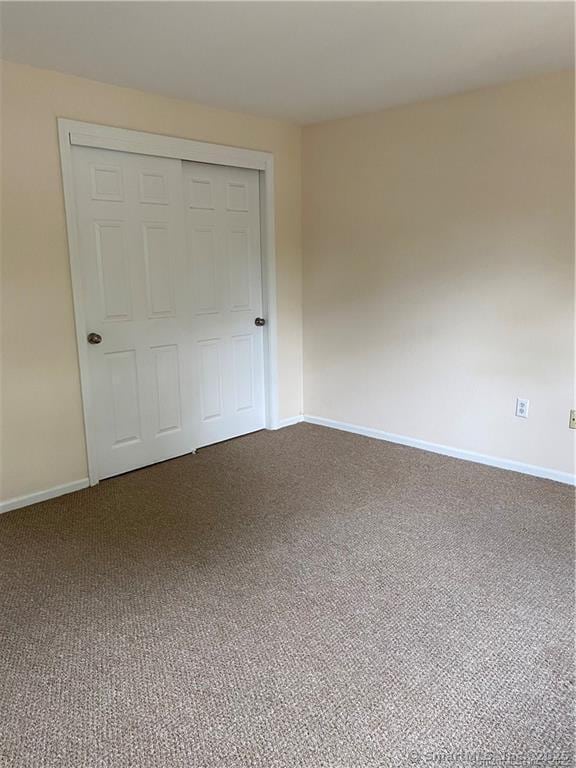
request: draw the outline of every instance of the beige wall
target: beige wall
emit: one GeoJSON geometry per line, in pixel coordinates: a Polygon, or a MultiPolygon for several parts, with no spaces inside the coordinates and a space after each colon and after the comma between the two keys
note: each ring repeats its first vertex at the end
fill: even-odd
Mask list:
{"type": "Polygon", "coordinates": [[[573,81],[568,74],[554,75],[359,117],[304,127],[301,158],[300,128],[291,124],[222,111],[6,62],[2,82],[2,338],[3,438],[1,500],[82,479],[87,473],[56,125],[58,116],[270,151],[276,158],[281,417],[301,412],[302,284],[300,226],[302,213],[305,241],[304,299],[305,413],[568,472],[573,471],[573,435],[567,427],[568,410],[573,404],[573,168],[573,81]],[[530,418],[525,422],[513,416],[516,395],[531,398],[530,418]],[[300,167],[305,175],[303,207],[300,200],[300,167]]]}
{"type": "Polygon", "coordinates": [[[568,72],[358,117],[309,126],[303,130],[304,338],[304,399],[305,413],[568,472],[574,471],[573,432],[568,429],[569,408],[573,407],[574,112],[573,81],[568,72]],[[514,417],[515,396],[530,398],[529,420],[514,417]]]}
{"type": "Polygon", "coordinates": [[[288,418],[301,412],[301,358],[300,127],[291,124],[217,110],[133,90],[124,89],[4,61],[2,84],[2,259],[3,335],[2,358],[3,412],[2,500],[79,480],[87,475],[79,379],[56,123],[58,116],[268,151],[275,155],[280,375],[280,416],[288,418]]]}

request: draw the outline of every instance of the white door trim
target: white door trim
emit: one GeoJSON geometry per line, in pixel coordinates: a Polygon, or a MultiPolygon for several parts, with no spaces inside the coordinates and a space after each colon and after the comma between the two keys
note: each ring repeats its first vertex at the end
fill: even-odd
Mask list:
{"type": "Polygon", "coordinates": [[[274,183],[274,160],[270,153],[191,140],[58,118],[58,128],[73,296],[88,468],[90,485],[99,483],[91,388],[85,335],[86,331],[77,225],[75,191],[72,157],[72,145],[90,147],[259,170],[263,305],[267,322],[264,331],[264,355],[266,406],[266,429],[278,429],[280,425],[278,402],[278,366],[274,183]]]}

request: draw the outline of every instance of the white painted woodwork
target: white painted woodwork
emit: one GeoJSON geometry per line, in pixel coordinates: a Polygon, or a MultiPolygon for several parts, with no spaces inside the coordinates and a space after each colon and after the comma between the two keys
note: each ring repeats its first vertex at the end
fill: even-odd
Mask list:
{"type": "Polygon", "coordinates": [[[263,332],[253,322],[262,309],[258,172],[95,148],[73,147],[78,246],[82,281],[82,300],[85,328],[78,338],[86,344],[88,363],[88,388],[98,475],[100,479],[193,451],[199,447],[264,427],[263,332]],[[103,343],[93,346],[84,341],[89,332],[101,333],[103,343]]]}
{"type": "Polygon", "coordinates": [[[263,366],[263,329],[254,325],[254,319],[262,314],[262,275],[260,251],[259,185],[257,172],[247,169],[183,162],[189,271],[194,317],[193,331],[195,344],[196,364],[200,379],[199,445],[205,445],[263,428],[265,423],[264,371],[263,366]]]}

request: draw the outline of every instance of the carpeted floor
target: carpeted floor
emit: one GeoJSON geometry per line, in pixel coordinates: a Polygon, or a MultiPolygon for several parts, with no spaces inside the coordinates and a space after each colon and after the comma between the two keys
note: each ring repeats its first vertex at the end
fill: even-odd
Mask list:
{"type": "Polygon", "coordinates": [[[0,516],[1,626],[0,681],[0,766],[14,768],[175,768],[369,768],[411,765],[483,765],[571,766],[573,491],[566,486],[305,424],[274,432],[258,433],[101,483],[98,487],[0,516]]]}

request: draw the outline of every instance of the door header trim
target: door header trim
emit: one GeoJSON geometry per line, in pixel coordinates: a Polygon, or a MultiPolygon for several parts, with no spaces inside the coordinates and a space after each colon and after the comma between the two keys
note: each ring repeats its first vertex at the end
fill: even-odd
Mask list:
{"type": "Polygon", "coordinates": [[[69,134],[70,145],[112,150],[207,163],[266,171],[273,159],[271,153],[198,141],[138,131],[59,118],[58,125],[69,134]]]}

